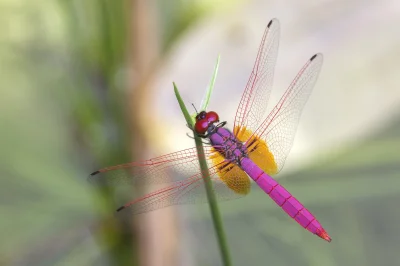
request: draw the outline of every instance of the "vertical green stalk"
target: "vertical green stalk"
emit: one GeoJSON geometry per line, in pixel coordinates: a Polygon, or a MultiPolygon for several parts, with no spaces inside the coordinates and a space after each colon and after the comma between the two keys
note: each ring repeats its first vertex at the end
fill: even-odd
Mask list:
{"type": "MultiPolygon", "coordinates": [[[[202,175],[205,181],[205,186],[209,205],[212,217],[214,227],[217,234],[217,238],[224,266],[231,266],[231,261],[225,233],[223,226],[221,217],[210,177],[202,143],[201,138],[200,138],[194,134],[194,137],[198,155],[198,157],[202,175]]],[[[188,125],[193,128],[194,124],[194,120],[190,115],[187,110],[180,95],[175,83],[173,83],[174,89],[175,94],[179,103],[181,109],[186,120],[188,125]]]]}
{"type": "Polygon", "coordinates": [[[206,110],[207,106],[208,106],[211,95],[215,82],[218,71],[220,59],[220,55],[219,55],[215,66],[213,75],[210,81],[210,83],[203,98],[200,109],[200,111],[202,111],[206,110]]]}

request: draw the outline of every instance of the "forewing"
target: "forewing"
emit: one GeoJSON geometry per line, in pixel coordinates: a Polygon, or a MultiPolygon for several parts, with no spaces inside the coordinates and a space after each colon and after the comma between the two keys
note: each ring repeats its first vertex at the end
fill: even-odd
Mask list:
{"type": "MultiPolygon", "coordinates": [[[[128,210],[135,214],[143,213],[173,205],[186,204],[203,203],[207,202],[207,194],[205,188],[204,180],[201,174],[199,173],[184,180],[175,182],[170,186],[153,192],[126,204],[118,209],[117,211],[128,210]]],[[[209,171],[213,189],[216,197],[219,201],[235,199],[242,197],[248,193],[250,189],[250,182],[247,176],[240,168],[229,170],[228,171],[229,165],[226,172],[217,167],[211,167],[209,171]],[[243,174],[248,179],[244,182],[243,174]],[[246,193],[240,193],[240,191],[246,191],[246,193]],[[235,187],[240,188],[235,190],[235,187]],[[248,188],[243,188],[248,186],[248,188]]]]}
{"type": "Polygon", "coordinates": [[[274,70],[277,57],[279,42],[280,30],[279,21],[276,19],[272,19],[269,23],[264,33],[254,66],[238,107],[235,118],[234,127],[234,133],[236,137],[241,129],[255,131],[265,113],[273,82],[274,70]]]}
{"type": "Polygon", "coordinates": [[[322,54],[316,54],[306,63],[297,75],[278,103],[264,121],[249,139],[247,140],[246,145],[249,147],[258,141],[258,139],[264,140],[267,146],[266,148],[273,156],[274,163],[277,165],[277,173],[281,170],[292,145],[295,133],[302,110],[316,82],[323,63],[323,58],[322,54]]]}
{"type": "MultiPolygon", "coordinates": [[[[199,172],[200,167],[199,166],[197,151],[195,147],[194,147],[154,158],[149,160],[118,165],[101,169],[92,173],[88,179],[91,183],[96,183],[102,185],[108,185],[129,184],[136,185],[147,184],[166,183],[173,182],[175,176],[182,176],[186,178],[199,172]],[[175,175],[177,170],[181,175],[175,175]]],[[[213,156],[216,151],[209,147],[204,147],[205,156],[209,166],[213,166],[210,157],[213,156]]]]}

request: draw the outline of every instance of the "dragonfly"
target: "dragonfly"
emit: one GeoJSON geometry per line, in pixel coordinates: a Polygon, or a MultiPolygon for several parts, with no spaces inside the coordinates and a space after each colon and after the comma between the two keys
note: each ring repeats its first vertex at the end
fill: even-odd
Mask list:
{"type": "MultiPolygon", "coordinates": [[[[228,129],[225,122],[220,122],[219,115],[213,111],[200,110],[196,115],[193,133],[202,138],[205,142],[203,159],[207,161],[210,180],[217,200],[229,200],[239,198],[249,194],[253,180],[265,193],[293,219],[305,229],[329,242],[331,238],[312,213],[298,200],[272,177],[281,170],[292,146],[297,126],[304,106],[316,82],[323,63],[323,57],[320,53],[313,55],[301,69],[281,98],[269,114],[265,116],[268,101],[272,88],[274,72],[278,51],[280,31],[279,21],[273,18],[265,29],[252,72],[248,81],[236,112],[233,129],[228,129]]],[[[107,185],[129,184],[133,185],[154,184],[169,184],[162,188],[129,202],[117,209],[118,212],[128,210],[135,214],[147,212],[173,205],[206,202],[205,181],[200,170],[197,149],[193,147],[147,160],[107,167],[93,172],[89,177],[89,182],[107,185]],[[174,180],[177,171],[182,173],[183,179],[174,180]]]]}

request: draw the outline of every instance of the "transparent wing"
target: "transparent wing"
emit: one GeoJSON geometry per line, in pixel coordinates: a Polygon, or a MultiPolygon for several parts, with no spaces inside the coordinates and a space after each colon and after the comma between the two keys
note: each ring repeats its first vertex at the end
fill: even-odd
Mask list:
{"type": "Polygon", "coordinates": [[[264,121],[247,141],[246,145],[251,146],[259,139],[264,140],[267,145],[268,150],[272,153],[275,162],[277,166],[277,172],[281,170],[292,145],[295,133],[300,116],[304,106],[316,82],[323,63],[323,58],[322,54],[316,54],[306,63],[297,75],[278,103],[264,121]]]}
{"type": "Polygon", "coordinates": [[[276,19],[272,19],[269,23],[264,33],[254,66],[238,107],[235,118],[234,127],[234,132],[235,136],[239,135],[237,130],[247,130],[255,131],[265,113],[273,82],[274,70],[277,57],[279,42],[280,30],[279,21],[276,19]]]}
{"type": "MultiPolygon", "coordinates": [[[[88,178],[89,182],[104,185],[109,185],[128,184],[137,185],[146,184],[165,183],[174,182],[174,171],[179,171],[182,175],[176,175],[185,177],[191,176],[199,172],[200,167],[199,166],[196,147],[153,158],[148,160],[128,163],[101,169],[92,173],[88,178]]],[[[210,147],[204,147],[205,156],[209,166],[213,164],[210,158],[217,152],[210,147]]]]}
{"type": "MultiPolygon", "coordinates": [[[[119,211],[127,209],[134,214],[142,213],[173,205],[186,204],[203,203],[207,202],[204,180],[201,174],[199,173],[184,180],[174,182],[172,185],[156,191],[128,203],[116,210],[119,211]]],[[[220,201],[234,199],[242,197],[248,193],[250,189],[250,182],[246,174],[238,167],[227,162],[226,165],[217,166],[209,168],[210,174],[210,178],[216,198],[220,201]],[[234,171],[239,175],[235,176],[229,169],[235,169],[234,171]],[[245,190],[247,193],[237,193],[245,190]],[[247,179],[242,179],[244,175],[247,179]],[[228,179],[230,183],[226,183],[228,179]],[[234,187],[237,191],[232,189],[234,187]],[[224,177],[229,176],[229,178],[224,177]]]]}

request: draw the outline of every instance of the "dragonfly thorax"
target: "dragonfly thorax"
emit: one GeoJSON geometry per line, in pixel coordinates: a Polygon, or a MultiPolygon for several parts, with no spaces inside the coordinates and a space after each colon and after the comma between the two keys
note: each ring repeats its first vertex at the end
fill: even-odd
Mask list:
{"type": "Polygon", "coordinates": [[[239,140],[235,136],[231,131],[223,127],[218,127],[209,137],[211,145],[226,159],[238,165],[240,165],[242,158],[248,157],[247,150],[244,144],[239,140]]]}

